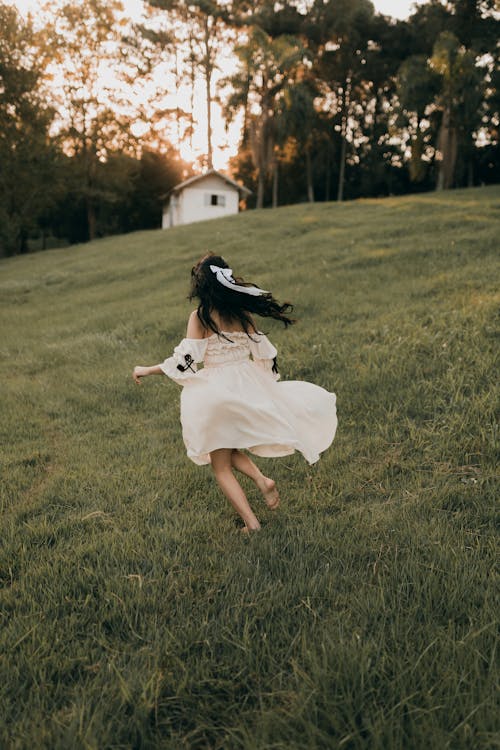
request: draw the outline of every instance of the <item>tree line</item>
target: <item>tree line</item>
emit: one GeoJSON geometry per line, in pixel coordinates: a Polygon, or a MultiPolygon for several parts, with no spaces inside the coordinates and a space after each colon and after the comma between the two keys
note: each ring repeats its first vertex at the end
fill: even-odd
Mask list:
{"type": "Polygon", "coordinates": [[[89,0],[85,3],[57,0],[43,19],[23,18],[12,5],[0,2],[0,255],[7,255],[160,225],[162,196],[174,185],[200,168],[213,166],[213,105],[218,102],[227,123],[240,116],[242,122],[241,143],[230,165],[231,173],[253,191],[248,207],[264,207],[304,201],[329,201],[467,186],[497,181],[500,173],[498,137],[499,119],[498,14],[493,0],[428,0],[404,22],[376,13],[370,0],[313,0],[297,3],[262,0],[149,0],[143,20],[135,23],[128,19],[119,0],[89,0]],[[178,146],[192,140],[196,128],[194,98],[202,83],[206,113],[206,152],[201,163],[184,163],[178,146]],[[222,79],[218,74],[220,56],[229,52],[235,62],[233,74],[222,79]],[[190,91],[190,104],[181,106],[180,89],[190,91]],[[176,106],[165,106],[165,93],[173,95],[176,106]]]}

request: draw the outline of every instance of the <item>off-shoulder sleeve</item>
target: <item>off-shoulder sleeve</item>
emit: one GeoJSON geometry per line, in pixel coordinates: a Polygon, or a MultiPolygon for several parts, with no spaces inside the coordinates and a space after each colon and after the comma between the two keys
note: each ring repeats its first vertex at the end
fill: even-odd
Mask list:
{"type": "Polygon", "coordinates": [[[197,370],[197,364],[203,361],[208,342],[207,339],[192,339],[184,338],[174,350],[174,354],[159,365],[163,373],[175,381],[183,385],[191,378],[195,378],[197,370]]]}
{"type": "Polygon", "coordinates": [[[250,341],[250,348],[253,360],[260,367],[270,374],[275,380],[279,380],[280,376],[278,372],[276,359],[277,355],[277,350],[265,335],[261,333],[254,334],[250,341]]]}

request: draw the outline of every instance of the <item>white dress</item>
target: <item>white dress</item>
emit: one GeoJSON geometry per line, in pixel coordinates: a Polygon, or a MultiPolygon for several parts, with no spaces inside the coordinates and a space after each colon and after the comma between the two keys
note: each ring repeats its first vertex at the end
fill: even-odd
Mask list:
{"type": "Polygon", "coordinates": [[[296,450],[300,451],[311,465],[318,460],[321,452],[328,448],[334,439],[337,424],[335,395],[316,385],[303,381],[279,381],[279,375],[272,370],[277,351],[264,334],[253,334],[251,339],[245,332],[228,332],[223,335],[214,334],[204,339],[183,339],[172,355],[160,365],[163,372],[183,387],[181,398],[181,418],[183,437],[189,458],[199,465],[210,463],[210,452],[219,448],[247,449],[257,456],[270,457],[290,455],[296,450]],[[199,370],[197,365],[202,362],[204,366],[199,370]]]}

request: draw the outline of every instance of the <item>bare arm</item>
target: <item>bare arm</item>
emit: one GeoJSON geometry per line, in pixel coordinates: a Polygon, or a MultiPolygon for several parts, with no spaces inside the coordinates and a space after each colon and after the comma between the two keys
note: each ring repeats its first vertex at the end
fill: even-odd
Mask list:
{"type": "Polygon", "coordinates": [[[141,378],[151,375],[162,374],[162,371],[159,365],[152,366],[136,366],[133,371],[132,376],[135,382],[140,385],[141,383],[141,378]]]}
{"type": "MultiPolygon", "coordinates": [[[[206,331],[198,317],[196,311],[192,311],[188,320],[186,338],[195,339],[203,339],[206,335],[206,331]]],[[[164,373],[159,364],[153,366],[136,366],[133,371],[132,376],[135,382],[140,385],[141,383],[141,378],[151,375],[162,374],[164,373]]]]}

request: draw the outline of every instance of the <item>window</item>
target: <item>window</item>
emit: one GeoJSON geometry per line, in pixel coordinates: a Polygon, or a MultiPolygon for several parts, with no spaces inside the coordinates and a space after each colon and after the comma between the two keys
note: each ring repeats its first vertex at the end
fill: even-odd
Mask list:
{"type": "Polygon", "coordinates": [[[225,207],[226,203],[226,196],[219,194],[205,194],[205,205],[225,207]]]}

